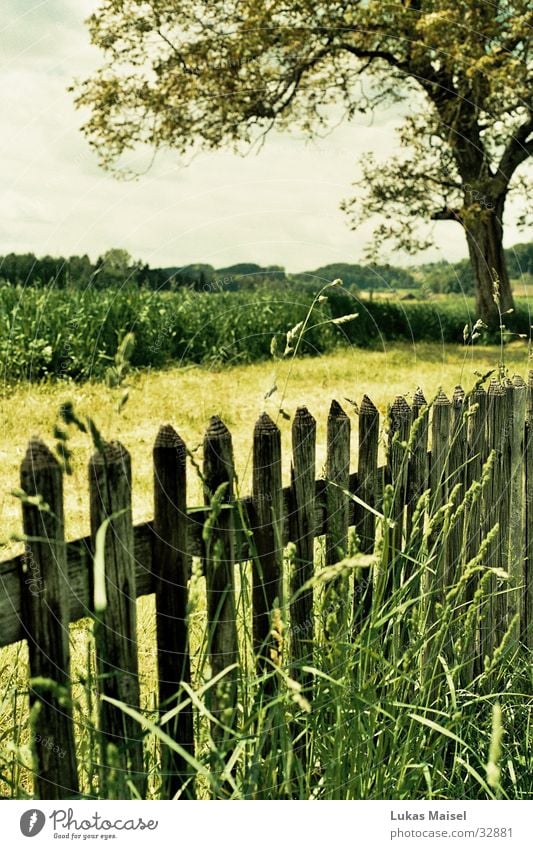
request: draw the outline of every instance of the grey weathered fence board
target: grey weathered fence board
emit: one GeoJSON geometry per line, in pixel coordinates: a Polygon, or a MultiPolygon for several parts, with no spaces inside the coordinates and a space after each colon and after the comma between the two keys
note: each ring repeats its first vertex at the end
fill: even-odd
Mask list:
{"type": "MultiPolygon", "coordinates": [[[[431,503],[431,511],[434,516],[447,502],[449,491],[448,465],[452,422],[452,406],[450,401],[441,389],[434,401],[431,433],[432,439],[430,473],[431,503]]],[[[449,546],[445,540],[442,544],[439,540],[436,553],[436,584],[442,601],[443,593],[449,582],[449,546]]]]}
{"type": "MultiPolygon", "coordinates": [[[[188,532],[186,476],[186,448],[184,442],[169,424],[160,428],[153,449],[154,479],[154,519],[153,572],[155,584],[159,706],[163,714],[188,697],[181,685],[191,682],[187,613],[190,558],[188,551],[188,532]]],[[[162,766],[162,796],[172,798],[181,790],[190,772],[186,759],[166,745],[161,748],[162,766]]],[[[190,754],[194,755],[194,735],[192,705],[182,709],[164,725],[164,731],[190,754]]],[[[191,788],[188,784],[184,792],[191,797],[191,788]]]]}
{"type": "MultiPolygon", "coordinates": [[[[486,489],[483,507],[484,519],[484,536],[498,524],[499,529],[490,546],[487,555],[487,562],[490,566],[505,569],[507,563],[502,543],[501,522],[501,512],[504,484],[502,475],[503,465],[502,459],[505,436],[507,411],[506,391],[500,380],[492,379],[488,388],[487,422],[486,438],[488,450],[494,452],[494,460],[490,480],[486,489]]],[[[489,596],[482,615],[480,632],[482,656],[489,655],[502,635],[504,627],[504,610],[502,600],[495,595],[503,589],[503,582],[493,574],[488,585],[489,596]]]]}
{"type": "Polygon", "coordinates": [[[452,431],[448,464],[449,474],[449,488],[450,494],[458,487],[454,502],[454,511],[450,533],[448,553],[449,561],[449,568],[448,583],[453,584],[459,576],[460,566],[460,561],[463,545],[464,516],[462,511],[457,511],[457,507],[464,497],[466,486],[467,440],[467,420],[464,415],[465,409],[465,392],[461,386],[456,386],[452,398],[452,431]]]}
{"type": "MultiPolygon", "coordinates": [[[[364,394],[359,411],[359,436],[358,479],[359,484],[357,494],[364,503],[375,509],[378,505],[379,494],[378,465],[379,430],[380,421],[379,412],[368,396],[364,394]]],[[[368,553],[373,552],[375,541],[376,517],[372,512],[366,509],[361,505],[355,504],[355,523],[359,538],[361,551],[368,553]]]]}
{"type": "Polygon", "coordinates": [[[39,799],[59,799],[76,797],[79,789],[73,723],[70,679],[69,620],[66,552],[64,538],[63,475],[58,462],[42,441],[32,440],[21,466],[21,486],[28,496],[41,496],[47,508],[23,501],[22,506],[24,532],[28,537],[25,560],[27,569],[23,597],[23,615],[24,629],[28,642],[30,677],[52,680],[61,688],[62,694],[46,686],[29,685],[30,707],[39,706],[32,727],[31,745],[36,757],[35,793],[39,799]]]}
{"type": "MultiPolygon", "coordinates": [[[[469,397],[468,406],[467,441],[467,450],[468,462],[466,472],[466,486],[469,490],[475,482],[480,482],[482,474],[482,469],[486,459],[485,426],[486,428],[487,394],[481,385],[475,389],[469,397]]],[[[472,505],[466,518],[465,540],[466,544],[466,561],[472,560],[478,553],[481,541],[481,496],[471,493],[472,505]]],[[[469,584],[469,595],[472,596],[478,581],[477,576],[469,584]]]]}
{"type": "Polygon", "coordinates": [[[272,638],[271,616],[276,602],[281,606],[283,602],[282,571],[283,559],[282,520],[281,435],[278,427],[267,414],[263,413],[255,424],[253,447],[253,477],[252,526],[255,548],[255,556],[252,563],[253,583],[253,629],[254,647],[261,666],[275,658],[278,648],[272,638]]]}
{"type": "MultiPolygon", "coordinates": [[[[419,387],[413,397],[412,409],[413,421],[419,420],[416,425],[416,434],[414,435],[411,455],[408,459],[408,473],[407,490],[408,494],[406,535],[409,540],[413,530],[413,519],[417,504],[423,493],[427,490],[429,481],[429,458],[428,449],[429,427],[429,418],[427,414],[427,402],[422,391],[419,387]]],[[[422,531],[420,527],[417,534],[419,539],[422,531]]],[[[412,544],[416,544],[415,539],[412,544]]]]}
{"type": "MultiPolygon", "coordinates": [[[[220,674],[223,670],[236,663],[238,655],[237,630],[235,611],[234,565],[235,561],[234,530],[234,511],[228,508],[234,500],[234,460],[231,434],[219,417],[213,417],[204,438],[204,494],[207,505],[216,495],[220,504],[215,507],[209,521],[208,539],[206,546],[204,571],[206,579],[208,630],[208,649],[213,677],[220,674]]],[[[225,675],[225,682],[229,689],[227,706],[233,706],[236,696],[236,670],[225,675]]],[[[210,710],[216,717],[221,708],[216,690],[212,688],[210,695],[210,710]]]]}
{"type": "Polygon", "coordinates": [[[509,501],[510,505],[509,528],[509,560],[510,592],[507,598],[507,617],[509,623],[516,613],[519,618],[514,637],[519,637],[521,633],[525,633],[524,611],[521,601],[525,594],[526,577],[522,552],[524,537],[524,522],[526,509],[525,500],[525,427],[527,396],[527,388],[524,380],[516,374],[513,379],[513,397],[510,446],[510,484],[509,501]]]}
{"type": "Polygon", "coordinates": [[[349,488],[350,444],[350,420],[338,402],[333,401],[330,408],[327,425],[326,489],[326,547],[325,556],[326,564],[331,565],[337,562],[345,556],[347,551],[349,520],[349,497],[347,493],[349,488]]]}
{"type": "MultiPolygon", "coordinates": [[[[104,543],[105,581],[107,600],[105,607],[94,613],[94,631],[99,691],[106,697],[119,701],[138,711],[140,703],[137,644],[136,613],[136,596],[131,497],[131,461],[128,451],[118,442],[103,444],[101,451],[95,452],[89,464],[90,515],[93,551],[96,550],[96,537],[104,522],[108,523],[104,543]]],[[[142,798],[146,779],[143,766],[142,732],[137,722],[113,704],[102,699],[99,704],[99,729],[103,751],[110,745],[115,747],[119,767],[116,790],[106,792],[126,793],[128,778],[137,786],[142,798]]],[[[100,786],[107,789],[109,774],[103,767],[100,771],[100,786]]],[[[108,759],[103,755],[102,764],[108,759]]]]}
{"type": "MultiPolygon", "coordinates": [[[[293,459],[291,471],[291,506],[289,518],[291,539],[295,546],[295,553],[290,580],[291,608],[291,659],[294,665],[312,661],[313,625],[313,587],[303,588],[314,576],[315,509],[316,445],[316,421],[305,407],[298,407],[292,426],[292,449],[293,459]]],[[[309,674],[302,683],[308,685],[311,681],[309,674]]]]}
{"type": "Polygon", "coordinates": [[[408,502],[408,492],[407,488],[408,474],[408,456],[406,447],[409,437],[412,420],[412,410],[403,396],[397,396],[389,411],[389,448],[388,465],[390,481],[394,489],[394,500],[391,517],[396,524],[391,534],[392,552],[400,552],[403,545],[405,514],[405,506],[408,502]]]}
{"type": "Polygon", "coordinates": [[[525,524],[526,537],[524,555],[524,565],[525,591],[523,595],[524,607],[522,616],[523,628],[522,638],[528,648],[533,649],[533,370],[529,372],[527,409],[525,458],[526,464],[526,491],[525,503],[526,507],[525,524]]]}

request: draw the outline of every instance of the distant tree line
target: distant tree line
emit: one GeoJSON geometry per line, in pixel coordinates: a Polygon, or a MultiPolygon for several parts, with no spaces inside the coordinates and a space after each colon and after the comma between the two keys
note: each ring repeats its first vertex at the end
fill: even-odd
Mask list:
{"type": "MultiPolygon", "coordinates": [[[[288,287],[296,285],[308,289],[315,289],[337,278],[342,279],[345,286],[358,291],[413,289],[442,294],[457,293],[470,294],[474,293],[474,278],[470,262],[466,259],[456,263],[440,262],[405,268],[374,264],[364,265],[341,263],[330,264],[311,271],[288,274],[283,267],[275,265],[265,267],[252,263],[240,263],[218,269],[208,264],[193,264],[182,267],[152,268],[147,264],[134,260],[126,250],[114,248],[101,255],[93,264],[88,255],[64,257],[36,257],[33,253],[0,255],[0,281],[15,286],[52,286],[58,289],[104,289],[130,286],[158,291],[175,291],[182,287],[205,292],[235,291],[268,287],[288,287]]],[[[506,260],[510,278],[516,280],[533,280],[533,242],[517,245],[506,251],[506,260]]]]}

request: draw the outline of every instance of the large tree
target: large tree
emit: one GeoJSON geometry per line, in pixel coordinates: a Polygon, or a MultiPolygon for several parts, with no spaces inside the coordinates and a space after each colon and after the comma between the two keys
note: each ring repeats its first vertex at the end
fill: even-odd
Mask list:
{"type": "Polygon", "coordinates": [[[375,229],[377,241],[392,237],[402,249],[418,250],[428,242],[421,234],[421,221],[457,221],[464,229],[475,275],[478,315],[487,322],[495,318],[494,283],[498,279],[500,310],[512,308],[512,295],[502,247],[504,206],[509,193],[526,175],[517,171],[533,152],[531,57],[533,15],[527,0],[250,0],[101,0],[99,10],[88,20],[92,41],[105,52],[101,69],[77,87],[77,103],[92,110],[84,130],[106,167],[115,167],[124,152],[142,144],[156,149],[170,147],[183,153],[194,147],[217,148],[230,144],[239,149],[262,140],[269,128],[298,126],[311,135],[320,134],[342,109],[346,119],[403,100],[405,116],[397,154],[384,164],[367,157],[363,162],[364,190],[355,201],[345,202],[355,227],[362,216],[381,214],[383,222],[375,229]]]}

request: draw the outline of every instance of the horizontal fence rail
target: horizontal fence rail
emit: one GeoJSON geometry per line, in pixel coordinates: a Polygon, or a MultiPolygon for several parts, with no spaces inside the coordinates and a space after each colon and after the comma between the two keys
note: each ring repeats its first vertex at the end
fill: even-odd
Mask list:
{"type": "MultiPolygon", "coordinates": [[[[194,556],[200,558],[206,589],[206,646],[213,676],[239,665],[239,639],[235,602],[235,564],[251,561],[250,617],[257,670],[266,669],[280,650],[271,616],[289,590],[292,631],[289,662],[296,668],[312,660],[312,640],[302,638],[313,618],[313,590],[308,588],[318,565],[315,539],[324,537],[323,564],[330,568],[353,553],[352,527],[357,535],[355,550],[372,562],[379,540],[381,569],[363,582],[353,573],[353,628],[359,628],[373,605],[410,581],[415,571],[410,552],[439,538],[439,522],[449,522],[447,535],[414,591],[441,601],[481,549],[491,585],[487,612],[480,619],[465,667],[471,679],[510,628],[513,641],[532,649],[533,601],[533,376],[491,381],[487,391],[479,385],[467,395],[457,386],[451,399],[441,391],[429,406],[420,389],[409,404],[403,396],[391,403],[386,422],[387,462],[377,463],[382,426],[378,409],[365,394],[358,410],[357,434],[342,407],[333,400],[327,421],[327,448],[324,480],[316,476],[316,421],[305,407],[298,408],[292,424],[291,485],[282,487],[280,430],[266,412],[257,420],[253,436],[253,492],[237,499],[231,433],[217,416],[212,418],[205,435],[202,476],[205,505],[196,509],[187,505],[187,448],[170,424],[160,428],[153,450],[154,520],[132,525],[130,455],[119,442],[100,443],[89,465],[91,535],[71,542],[64,539],[63,469],[42,440],[32,439],[21,467],[22,506],[25,553],[0,563],[0,647],[27,639],[30,677],[54,680],[59,688],[52,698],[30,686],[30,705],[40,704],[36,731],[70,754],[62,765],[39,749],[35,774],[35,795],[41,798],[75,797],[79,793],[70,698],[68,623],[91,616],[100,699],[98,720],[103,764],[109,745],[117,748],[115,765],[141,797],[145,790],[142,736],[135,721],[116,707],[117,701],[139,711],[139,667],[136,630],[136,597],[155,593],[159,706],[165,706],[182,685],[191,684],[188,623],[188,585],[194,556]],[[290,581],[284,581],[286,544],[292,543],[290,581]],[[354,441],[358,441],[357,468],[350,470],[354,441]]],[[[188,755],[194,754],[193,709],[182,711],[170,730],[181,749],[163,754],[166,796],[178,794],[189,772],[188,755]]],[[[231,674],[223,698],[214,690],[210,704],[214,735],[221,732],[216,717],[235,709],[238,675],[231,674]]],[[[349,592],[341,576],[333,581],[324,604],[333,606],[349,592]]],[[[466,603],[472,602],[481,579],[473,572],[466,588],[466,603]]],[[[427,628],[431,628],[438,614],[428,601],[427,628]]],[[[335,639],[333,615],[324,631],[325,639],[335,639]]],[[[100,771],[100,790],[105,794],[106,774],[100,771]]],[[[299,678],[308,687],[308,673],[299,678]]]]}

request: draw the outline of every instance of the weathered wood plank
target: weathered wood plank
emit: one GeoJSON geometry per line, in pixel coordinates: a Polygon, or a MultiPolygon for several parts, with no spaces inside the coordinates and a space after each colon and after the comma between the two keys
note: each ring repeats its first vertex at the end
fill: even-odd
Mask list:
{"type": "Polygon", "coordinates": [[[54,799],[75,798],[79,792],[71,697],[69,637],[69,617],[66,551],[64,537],[63,476],[59,463],[42,441],[32,438],[21,466],[21,486],[28,497],[42,497],[41,506],[22,500],[23,528],[27,538],[24,560],[23,629],[28,642],[30,683],[29,690],[32,721],[31,747],[35,755],[37,769],[33,779],[37,799],[54,799]],[[54,682],[54,687],[31,683],[37,677],[54,682]]]}
{"type": "MultiPolygon", "coordinates": [[[[188,697],[181,687],[182,682],[191,683],[187,614],[188,594],[187,585],[190,573],[190,556],[188,550],[188,531],[186,473],[186,448],[184,442],[170,425],[160,427],[153,450],[154,484],[154,530],[152,570],[156,597],[156,617],[159,705],[160,712],[164,714],[188,697]]],[[[161,746],[162,798],[173,798],[179,792],[185,798],[194,798],[194,783],[190,781],[190,769],[186,760],[167,746],[161,746]]],[[[163,728],[185,751],[194,756],[194,735],[192,705],[179,711],[163,728]]]]}
{"type": "MultiPolygon", "coordinates": [[[[482,504],[481,483],[483,466],[487,459],[486,430],[487,394],[482,386],[478,386],[470,395],[468,401],[467,440],[467,455],[466,484],[468,495],[468,502],[465,515],[464,532],[465,558],[467,563],[473,560],[479,552],[482,536],[482,504]]],[[[473,675],[482,671],[482,664],[479,629],[477,625],[469,645],[465,645],[465,676],[468,681],[472,680],[473,675]]],[[[469,580],[466,589],[466,600],[471,602],[479,585],[479,574],[477,571],[469,580]]]]}
{"type": "MultiPolygon", "coordinates": [[[[412,407],[413,421],[413,427],[416,426],[408,468],[407,502],[407,527],[406,534],[408,541],[413,532],[413,518],[419,499],[429,486],[429,456],[428,451],[429,419],[427,403],[422,391],[419,387],[414,395],[412,407]]],[[[419,526],[416,535],[416,539],[412,539],[411,543],[415,552],[422,536],[423,528],[419,526]]]]}
{"type": "MultiPolygon", "coordinates": [[[[504,428],[502,439],[501,474],[502,487],[500,493],[498,509],[500,528],[502,559],[502,568],[508,571],[509,567],[509,550],[511,519],[511,507],[510,498],[511,494],[512,462],[511,455],[512,451],[513,429],[514,386],[511,379],[505,378],[502,382],[505,395],[504,428]]],[[[499,618],[502,623],[502,629],[506,628],[507,610],[507,595],[501,595],[499,599],[500,614],[499,618]]]]}
{"type": "MultiPolygon", "coordinates": [[[[204,491],[205,501],[211,511],[205,527],[205,553],[204,570],[206,579],[208,631],[208,648],[212,676],[218,675],[237,661],[238,653],[234,576],[235,553],[234,538],[234,510],[230,508],[234,500],[234,463],[231,433],[219,417],[213,416],[204,437],[204,491]]],[[[219,697],[220,690],[212,688],[209,694],[209,707],[215,717],[226,707],[234,707],[236,702],[236,669],[225,675],[224,680],[227,691],[222,701],[219,697]]],[[[213,727],[213,734],[218,733],[218,727],[213,727]]]]}
{"type": "MultiPolygon", "coordinates": [[[[92,456],[89,465],[89,483],[92,550],[96,551],[96,537],[103,524],[107,524],[104,543],[105,583],[106,600],[104,608],[93,613],[99,691],[101,695],[117,700],[139,711],[139,687],[136,624],[136,595],[131,504],[131,463],[129,454],[119,442],[109,442],[92,456]]],[[[102,766],[100,772],[100,788],[104,795],[120,793],[119,798],[126,798],[131,794],[126,783],[129,777],[143,797],[146,778],[143,765],[142,731],[135,720],[107,701],[101,699],[99,707],[99,724],[102,752],[102,766]],[[114,747],[119,768],[113,781],[105,765],[109,760],[107,752],[109,745],[114,747]]]]}
{"type": "Polygon", "coordinates": [[[343,558],[347,552],[349,520],[349,497],[347,493],[349,489],[350,439],[350,420],[336,400],[331,402],[327,426],[326,490],[326,546],[325,557],[327,565],[333,565],[343,558]]]}
{"type": "Polygon", "coordinates": [[[509,526],[509,566],[510,592],[507,598],[507,624],[518,614],[518,622],[513,637],[518,642],[521,633],[525,633],[524,608],[522,601],[525,597],[526,576],[524,570],[526,500],[525,495],[525,429],[527,398],[527,388],[522,376],[515,375],[513,379],[511,432],[510,441],[510,475],[509,498],[510,507],[509,526]]]}
{"type": "MultiPolygon", "coordinates": [[[[486,435],[487,395],[483,387],[479,386],[470,395],[468,404],[467,447],[468,458],[466,482],[467,489],[470,489],[475,482],[481,482],[483,464],[486,460],[486,435]]],[[[479,551],[481,540],[481,495],[471,493],[470,502],[466,517],[465,533],[466,555],[467,562],[472,560],[479,551]]],[[[478,580],[477,575],[469,585],[469,599],[473,596],[478,580]]]]}
{"type": "Polygon", "coordinates": [[[291,603],[290,611],[291,619],[291,657],[293,673],[303,686],[308,688],[313,678],[298,671],[303,663],[311,664],[313,653],[312,649],[314,632],[313,609],[313,588],[301,589],[312,579],[314,572],[315,508],[316,448],[316,421],[305,407],[298,407],[292,426],[292,448],[293,460],[291,472],[292,501],[289,519],[291,540],[295,546],[294,562],[290,581],[291,603]]]}
{"type": "Polygon", "coordinates": [[[526,508],[525,524],[526,532],[524,565],[525,591],[523,595],[524,605],[522,620],[523,624],[522,640],[529,649],[533,649],[533,370],[530,370],[528,381],[526,443],[525,455],[526,463],[526,496],[525,500],[526,508]]]}
{"type": "MultiPolygon", "coordinates": [[[[363,553],[370,554],[374,551],[376,532],[376,517],[370,508],[379,509],[379,500],[382,495],[383,483],[379,480],[378,467],[379,434],[380,422],[379,411],[367,395],[364,394],[359,410],[358,495],[364,505],[355,503],[354,508],[355,525],[359,540],[360,549],[363,553]]],[[[353,610],[354,628],[359,628],[362,622],[371,613],[374,579],[373,570],[359,570],[354,576],[354,599],[353,610]]]]}
{"type": "MultiPolygon", "coordinates": [[[[379,486],[378,485],[379,412],[368,396],[364,394],[359,410],[359,441],[358,474],[359,487],[357,493],[360,499],[374,509],[377,508],[379,486]]],[[[371,511],[360,505],[355,505],[356,528],[360,542],[360,550],[365,553],[370,553],[374,550],[376,526],[376,517],[371,511]]]]}
{"type": "Polygon", "coordinates": [[[448,466],[449,486],[450,495],[459,486],[454,502],[454,513],[450,530],[448,551],[449,565],[448,583],[453,585],[460,576],[461,562],[463,549],[464,515],[458,508],[464,498],[466,487],[467,437],[467,420],[464,414],[465,392],[461,386],[456,386],[452,399],[452,428],[448,466]]]}
{"type": "MultiPolygon", "coordinates": [[[[334,565],[347,555],[348,547],[349,513],[349,494],[350,440],[351,426],[349,418],[337,401],[333,400],[330,407],[327,424],[326,489],[326,512],[325,561],[326,565],[334,565]]],[[[333,640],[337,632],[347,620],[349,614],[348,609],[349,583],[345,577],[339,577],[325,585],[324,610],[326,618],[325,625],[326,635],[333,640]]]]}
{"type": "MultiPolygon", "coordinates": [[[[502,477],[502,455],[506,425],[507,409],[505,388],[499,380],[492,379],[488,388],[487,421],[487,447],[489,452],[494,451],[494,462],[490,480],[485,490],[483,505],[483,531],[485,537],[499,522],[502,491],[504,484],[502,477]]],[[[495,594],[503,589],[503,581],[492,574],[487,590],[489,595],[482,614],[480,631],[481,653],[482,658],[491,654],[503,632],[504,624],[501,603],[495,594]]],[[[487,565],[493,568],[505,569],[507,564],[505,554],[502,547],[501,527],[487,551],[487,565]]]]}
{"type": "Polygon", "coordinates": [[[282,531],[281,438],[279,428],[267,414],[263,413],[256,422],[253,440],[253,499],[252,506],[255,553],[252,564],[253,580],[253,628],[254,648],[260,670],[269,669],[272,662],[278,662],[281,645],[272,638],[271,616],[277,601],[281,609],[283,603],[282,590],[283,540],[282,531]]]}
{"type": "MultiPolygon", "coordinates": [[[[433,402],[431,459],[430,470],[431,504],[431,512],[433,516],[446,504],[449,492],[448,467],[452,421],[452,404],[441,389],[433,402]]],[[[436,535],[437,543],[437,555],[435,567],[436,579],[436,588],[440,601],[449,583],[450,576],[448,544],[436,535]]]]}
{"type": "Polygon", "coordinates": [[[407,446],[409,440],[412,421],[412,410],[403,396],[397,396],[389,411],[388,470],[389,481],[393,488],[393,500],[390,517],[395,524],[393,528],[388,531],[390,540],[388,564],[386,565],[385,588],[386,596],[390,595],[400,585],[402,578],[402,570],[405,564],[404,559],[400,557],[404,545],[406,521],[406,505],[408,501],[408,474],[409,460],[407,446]]]}

